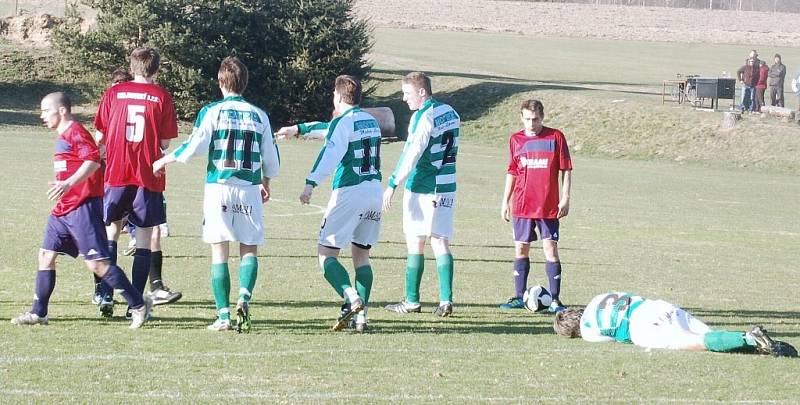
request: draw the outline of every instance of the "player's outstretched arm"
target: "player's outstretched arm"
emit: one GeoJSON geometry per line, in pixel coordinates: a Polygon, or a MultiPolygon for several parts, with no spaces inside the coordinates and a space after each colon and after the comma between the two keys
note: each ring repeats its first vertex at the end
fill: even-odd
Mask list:
{"type": "Polygon", "coordinates": [[[299,130],[297,125],[293,125],[291,126],[281,127],[274,135],[277,140],[281,140],[293,137],[294,138],[299,137],[299,130]]]}
{"type": "Polygon", "coordinates": [[[163,170],[167,165],[176,161],[173,153],[166,154],[166,155],[154,162],[153,167],[153,174],[156,176],[160,176],[164,174],[163,170]]]}

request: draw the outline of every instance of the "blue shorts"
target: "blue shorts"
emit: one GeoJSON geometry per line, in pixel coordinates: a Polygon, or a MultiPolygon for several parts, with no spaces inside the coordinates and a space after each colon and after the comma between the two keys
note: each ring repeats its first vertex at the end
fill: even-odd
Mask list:
{"type": "Polygon", "coordinates": [[[74,258],[80,254],[87,261],[109,259],[108,240],[102,219],[103,209],[102,199],[98,197],[86,199],[79,207],[65,215],[57,217],[50,214],[46,225],[42,245],[42,249],[68,255],[74,258]]]}
{"type": "Polygon", "coordinates": [[[104,204],[104,219],[106,226],[123,219],[127,217],[129,222],[138,227],[147,228],[159,225],[166,222],[166,212],[164,206],[163,193],[150,191],[144,188],[133,185],[127,185],[129,186],[107,187],[105,191],[104,204]]]}
{"type": "Polygon", "coordinates": [[[537,227],[541,240],[552,240],[557,242],[559,239],[559,219],[543,219],[521,218],[514,217],[512,220],[514,241],[521,243],[529,243],[537,240],[537,227]]]}

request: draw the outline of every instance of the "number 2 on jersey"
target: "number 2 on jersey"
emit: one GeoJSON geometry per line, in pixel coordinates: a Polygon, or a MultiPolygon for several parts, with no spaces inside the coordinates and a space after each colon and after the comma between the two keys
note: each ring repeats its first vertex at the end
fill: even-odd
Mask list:
{"type": "Polygon", "coordinates": [[[145,106],[141,105],[128,105],[127,108],[126,133],[126,141],[138,143],[142,141],[143,139],[145,123],[145,106]]]}
{"type": "Polygon", "coordinates": [[[455,130],[448,130],[442,134],[441,144],[444,148],[444,152],[442,158],[442,164],[455,163],[456,159],[456,154],[451,154],[455,143],[455,130]]]}

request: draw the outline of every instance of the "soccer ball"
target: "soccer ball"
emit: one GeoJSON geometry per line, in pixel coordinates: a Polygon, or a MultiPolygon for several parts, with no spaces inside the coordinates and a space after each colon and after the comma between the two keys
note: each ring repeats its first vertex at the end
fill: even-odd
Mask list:
{"type": "Polygon", "coordinates": [[[542,285],[537,285],[528,288],[523,295],[523,301],[526,309],[533,312],[537,312],[549,307],[552,302],[552,297],[549,292],[542,285]]]}

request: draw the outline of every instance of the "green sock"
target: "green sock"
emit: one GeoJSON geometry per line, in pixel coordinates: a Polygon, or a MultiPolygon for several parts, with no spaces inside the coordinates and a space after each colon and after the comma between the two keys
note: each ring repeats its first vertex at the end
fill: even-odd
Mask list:
{"type": "Polygon", "coordinates": [[[346,270],[335,257],[329,257],[325,259],[323,267],[324,277],[335,290],[340,297],[344,297],[344,289],[353,286],[350,282],[349,276],[346,270]]]}
{"type": "Polygon", "coordinates": [[[406,291],[406,301],[415,304],[420,302],[419,290],[424,270],[424,255],[420,254],[407,254],[406,279],[405,283],[406,291]]]}
{"type": "Polygon", "coordinates": [[[211,286],[215,301],[217,311],[220,319],[230,319],[229,311],[230,299],[230,277],[228,263],[224,263],[212,264],[211,269],[211,286]]]}
{"type": "Polygon", "coordinates": [[[452,289],[454,270],[452,254],[446,254],[436,257],[436,258],[440,289],[439,294],[440,301],[452,302],[452,289]]]}
{"type": "Polygon", "coordinates": [[[246,256],[241,259],[239,270],[239,281],[240,285],[239,296],[239,301],[249,302],[257,279],[258,269],[258,262],[256,256],[246,256]]]}
{"type": "Polygon", "coordinates": [[[360,267],[356,269],[355,273],[356,273],[355,279],[356,283],[356,287],[358,294],[362,299],[365,306],[368,304],[370,294],[372,286],[373,280],[373,273],[372,269],[370,265],[366,265],[360,267]]]}
{"type": "Polygon", "coordinates": [[[749,346],[745,339],[745,334],[740,332],[716,331],[712,331],[704,334],[704,345],[709,351],[716,352],[725,352],[749,346]]]}

